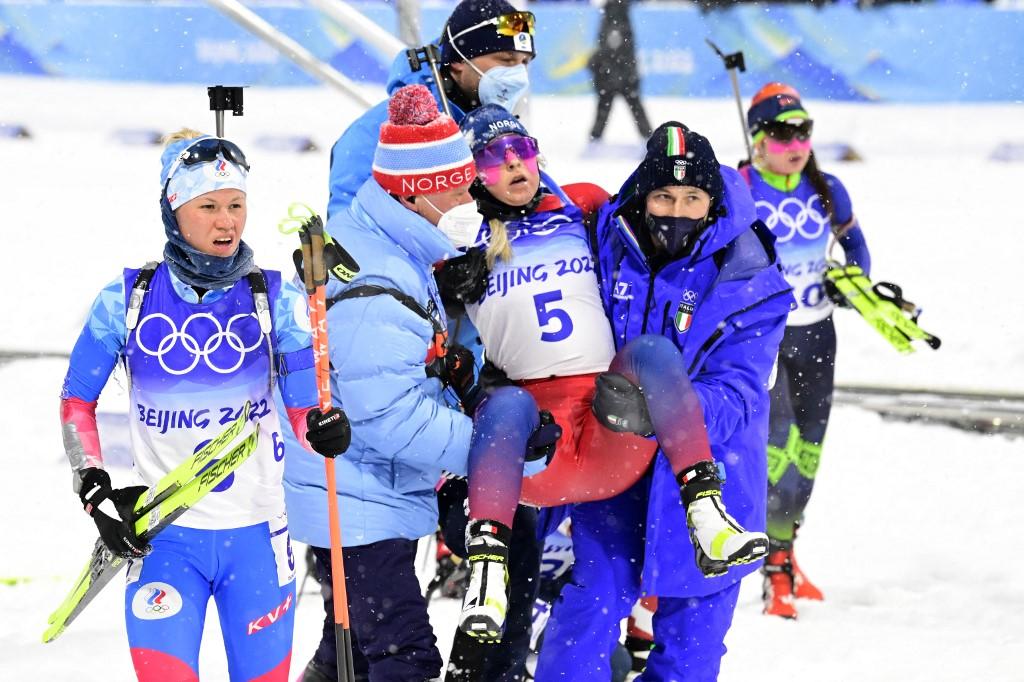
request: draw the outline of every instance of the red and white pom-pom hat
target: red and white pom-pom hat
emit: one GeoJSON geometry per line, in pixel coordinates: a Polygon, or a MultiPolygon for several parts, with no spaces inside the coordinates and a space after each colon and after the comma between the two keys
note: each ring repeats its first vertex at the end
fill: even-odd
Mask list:
{"type": "Polygon", "coordinates": [[[439,193],[467,185],[475,179],[476,171],[472,154],[457,125],[452,118],[439,112],[433,96],[425,86],[417,84],[402,87],[393,94],[388,106],[388,120],[381,127],[372,168],[374,179],[389,193],[400,196],[409,196],[439,193]]]}

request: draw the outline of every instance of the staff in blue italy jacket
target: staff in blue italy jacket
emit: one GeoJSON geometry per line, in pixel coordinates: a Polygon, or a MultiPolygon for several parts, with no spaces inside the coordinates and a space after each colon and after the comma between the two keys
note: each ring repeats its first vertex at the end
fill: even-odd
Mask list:
{"type": "Polygon", "coordinates": [[[208,603],[212,596],[218,608],[231,680],[287,680],[291,653],[294,592],[294,569],[282,488],[281,424],[271,391],[278,384],[293,429],[305,446],[332,458],[346,449],[350,433],[344,415],[335,409],[321,416],[317,403],[309,327],[303,294],[274,271],[262,271],[254,265],[253,252],[242,239],[247,217],[246,182],[249,166],[241,150],[231,141],[184,129],[170,136],[162,158],[160,201],[166,239],[163,263],[125,270],[99,294],[72,353],[62,395],[61,412],[65,447],[75,475],[75,489],[110,551],[132,560],[125,597],[125,615],[132,658],[139,681],[198,680],[198,657],[208,603]],[[134,468],[146,484],[151,486],[226,427],[249,402],[260,434],[256,451],[209,494],[144,546],[130,521],[135,500],[145,487],[115,488],[104,466],[96,424],[96,402],[117,362],[124,362],[131,395],[130,431],[134,468]],[[284,361],[297,370],[285,376],[275,373],[284,361]]]}
{"type": "MultiPolygon", "coordinates": [[[[486,105],[468,115],[461,126],[473,151],[479,178],[471,190],[488,222],[470,245],[483,251],[490,272],[475,281],[477,292],[464,288],[467,314],[480,333],[489,361],[533,397],[521,412],[529,419],[539,407],[552,413],[564,431],[547,469],[522,481],[521,457],[532,427],[527,421],[515,436],[518,415],[504,402],[499,413],[492,401],[484,402],[474,414],[478,432],[491,420],[502,423],[501,440],[477,438],[470,449],[469,525],[486,524],[505,531],[519,499],[546,507],[610,498],[632,487],[643,476],[660,447],[680,485],[680,495],[685,501],[696,561],[707,575],[721,575],[729,566],[760,559],[768,549],[765,534],[745,532],[722,508],[718,480],[707,440],[701,408],[677,350],[668,339],[653,335],[641,335],[615,352],[612,329],[602,303],[583,214],[570,197],[581,196],[588,186],[569,186],[565,191],[538,168],[539,145],[518,120],[499,106],[486,105]]],[[[471,578],[460,626],[472,634],[499,631],[505,596],[498,591],[477,600],[477,584],[491,588],[496,550],[477,560],[470,551],[471,578]]]]}
{"type": "MultiPolygon", "coordinates": [[[[485,103],[498,104],[511,111],[529,88],[527,65],[535,55],[533,13],[519,11],[505,0],[463,0],[452,11],[437,43],[441,53],[440,71],[444,92],[449,102],[452,117],[459,124],[465,113],[485,103]]],[[[332,148],[329,190],[328,218],[341,211],[351,203],[370,173],[379,128],[387,119],[387,100],[367,111],[348,127],[332,148]]],[[[405,85],[420,84],[429,88],[440,105],[440,92],[429,68],[425,64],[419,71],[412,71],[404,51],[395,56],[386,90],[390,95],[405,85]]]]}
{"type": "MultiPolygon", "coordinates": [[[[719,166],[708,140],[673,121],[659,127],[648,142],[646,158],[612,199],[599,211],[595,235],[599,283],[617,350],[644,333],[666,336],[678,348],[702,410],[712,454],[725,478],[720,493],[729,512],[746,530],[764,529],[766,477],[764,452],[768,425],[768,382],[793,296],[777,265],[771,234],[756,219],[750,193],[736,171],[719,166]]],[[[576,505],[572,513],[575,562],[572,579],[554,606],[538,668],[538,679],[608,680],[610,656],[619,636],[619,626],[641,594],[659,596],[659,607],[653,622],[655,644],[644,679],[716,680],[742,577],[756,569],[754,563],[732,568],[720,577],[706,578],[694,563],[679,486],[666,458],[656,457],[652,470],[629,490],[609,500],[576,505]]]]}
{"type": "Polygon", "coordinates": [[[772,390],[768,463],[768,534],[772,545],[764,567],[764,613],[794,619],[797,615],[794,598],[822,600],[822,592],[807,579],[796,562],[792,545],[812,491],[830,414],[834,382],[836,335],[832,318],[833,304],[826,293],[823,281],[830,240],[835,239],[842,246],[847,264],[858,264],[866,273],[870,273],[870,255],[846,190],[837,177],[819,171],[811,147],[813,124],[795,89],[781,83],[769,83],[756,94],[748,111],[748,124],[754,140],[754,163],[741,169],[755,200],[758,215],[774,233],[784,274],[793,287],[798,306],[789,317],[778,360],[778,378],[772,390]]]}

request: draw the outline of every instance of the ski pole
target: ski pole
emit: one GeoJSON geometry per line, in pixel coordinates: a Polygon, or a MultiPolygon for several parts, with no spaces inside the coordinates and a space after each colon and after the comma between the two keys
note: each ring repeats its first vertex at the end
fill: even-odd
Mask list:
{"type": "Polygon", "coordinates": [[[445,114],[451,117],[451,112],[449,103],[444,90],[444,84],[441,78],[438,63],[440,55],[437,46],[433,44],[428,44],[419,48],[411,48],[406,51],[407,57],[412,71],[420,71],[424,62],[429,66],[437,87],[442,106],[445,114]]]}
{"type": "Polygon", "coordinates": [[[743,109],[738,80],[737,71],[745,73],[745,63],[742,51],[726,55],[709,39],[705,39],[709,45],[723,61],[726,69],[730,76],[741,124],[741,128],[745,146],[747,151],[747,161],[752,161],[753,154],[743,109]]]}
{"type": "MultiPolygon", "coordinates": [[[[326,412],[332,408],[329,368],[326,295],[327,272],[324,257],[324,247],[325,243],[323,225],[319,216],[314,215],[304,223],[299,232],[303,262],[303,277],[308,299],[310,319],[312,329],[314,358],[320,411],[326,412]]],[[[354,682],[354,669],[351,632],[350,628],[337,495],[334,458],[324,458],[327,489],[332,571],[332,591],[333,595],[338,678],[339,682],[354,682]]]]}

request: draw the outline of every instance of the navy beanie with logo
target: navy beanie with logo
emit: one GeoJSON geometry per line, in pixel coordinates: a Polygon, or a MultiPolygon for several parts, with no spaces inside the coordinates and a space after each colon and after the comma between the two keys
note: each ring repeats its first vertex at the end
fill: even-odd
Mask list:
{"type": "Polygon", "coordinates": [[[445,26],[440,43],[442,62],[445,65],[470,59],[479,56],[504,51],[519,51],[535,55],[534,36],[525,32],[514,35],[499,34],[495,24],[478,25],[489,19],[519,12],[515,7],[505,0],[463,0],[453,10],[445,26]],[[449,42],[454,38],[455,46],[449,42]]]}
{"type": "Polygon", "coordinates": [[[460,124],[460,128],[469,147],[474,154],[500,135],[513,134],[528,137],[529,133],[519,120],[500,105],[494,104],[486,104],[470,112],[465,116],[460,124]]]}
{"type": "Polygon", "coordinates": [[[670,121],[658,127],[647,142],[647,150],[645,158],[635,173],[637,196],[644,197],[657,188],[668,186],[692,186],[702,189],[710,195],[714,207],[722,201],[724,189],[719,163],[710,142],[704,137],[678,122],[670,121]]]}

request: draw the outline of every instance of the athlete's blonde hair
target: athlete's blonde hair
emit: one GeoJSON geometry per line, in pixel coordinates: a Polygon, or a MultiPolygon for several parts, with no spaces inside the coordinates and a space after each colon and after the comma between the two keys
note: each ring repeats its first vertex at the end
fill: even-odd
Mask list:
{"type": "Polygon", "coordinates": [[[493,268],[498,260],[503,261],[507,263],[511,261],[513,253],[505,222],[493,217],[488,223],[491,231],[486,253],[488,268],[493,268]]]}
{"type": "Polygon", "coordinates": [[[183,127],[178,130],[167,134],[162,137],[161,142],[165,147],[177,141],[195,139],[203,136],[204,133],[187,127],[183,127]]]}

